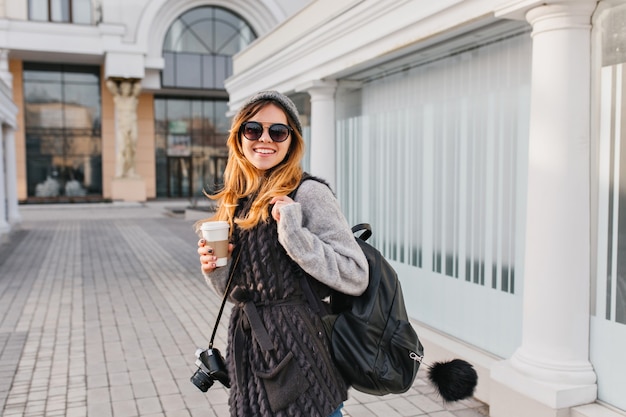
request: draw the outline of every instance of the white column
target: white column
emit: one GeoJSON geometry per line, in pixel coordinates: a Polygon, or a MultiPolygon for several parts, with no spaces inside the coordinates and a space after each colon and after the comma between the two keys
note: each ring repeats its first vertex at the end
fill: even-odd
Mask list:
{"type": "Polygon", "coordinates": [[[319,81],[303,87],[301,90],[305,90],[310,95],[311,103],[311,127],[310,162],[310,173],[321,177],[328,181],[332,188],[336,190],[336,174],[335,113],[335,94],[337,86],[336,80],[327,82],[319,81]]]}
{"type": "Polygon", "coordinates": [[[6,127],[3,132],[5,143],[6,179],[6,194],[7,202],[8,222],[11,226],[21,222],[21,218],[18,207],[17,180],[16,153],[14,130],[12,127],[6,127]]]}
{"type": "Polygon", "coordinates": [[[2,130],[0,127],[0,236],[5,233],[7,233],[10,229],[9,223],[7,221],[6,200],[7,202],[6,190],[5,186],[6,182],[5,173],[5,159],[4,144],[5,140],[2,134],[2,130]]]}
{"type": "MultiPolygon", "coordinates": [[[[597,395],[596,377],[589,360],[590,234],[589,186],[590,176],[590,47],[591,15],[597,2],[590,0],[574,0],[531,9],[525,16],[533,29],[533,41],[527,208],[523,294],[523,326],[522,343],[509,362],[491,371],[493,379],[525,397],[546,407],[543,412],[536,410],[532,416],[553,415],[550,411],[593,402],[597,395]]],[[[502,393],[497,393],[495,407],[491,408],[493,417],[511,417],[524,415],[518,399],[514,402],[502,393]]]]}

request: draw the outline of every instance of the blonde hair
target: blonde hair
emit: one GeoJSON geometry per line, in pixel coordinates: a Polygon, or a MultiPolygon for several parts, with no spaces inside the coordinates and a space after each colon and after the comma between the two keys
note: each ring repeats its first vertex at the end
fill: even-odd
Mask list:
{"type": "Polygon", "coordinates": [[[296,122],[282,104],[274,100],[264,99],[252,103],[240,110],[233,120],[227,143],[229,155],[224,174],[224,186],[220,191],[212,195],[205,193],[208,198],[218,201],[218,209],[213,217],[196,222],[195,226],[197,232],[202,222],[210,220],[220,220],[227,221],[230,225],[231,235],[235,224],[244,229],[252,228],[261,222],[268,222],[270,201],[275,197],[288,195],[298,187],[303,173],[301,165],[301,161],[304,154],[304,141],[297,127],[296,122]],[[248,161],[243,152],[240,128],[243,123],[249,120],[263,108],[271,103],[282,109],[286,116],[288,124],[292,129],[289,149],[284,160],[274,167],[264,172],[260,171],[248,161]],[[245,218],[235,218],[235,213],[239,200],[244,197],[252,197],[254,200],[245,218]]]}

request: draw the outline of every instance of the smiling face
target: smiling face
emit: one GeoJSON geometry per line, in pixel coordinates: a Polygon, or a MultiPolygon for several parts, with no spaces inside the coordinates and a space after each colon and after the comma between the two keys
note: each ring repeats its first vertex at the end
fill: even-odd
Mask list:
{"type": "Polygon", "coordinates": [[[275,142],[270,138],[268,130],[269,126],[276,123],[288,124],[287,118],[283,110],[275,104],[270,103],[262,108],[253,116],[248,121],[254,121],[260,123],[263,127],[263,135],[257,140],[253,141],[246,139],[242,134],[240,138],[242,146],[243,153],[247,160],[260,171],[265,171],[278,165],[285,159],[291,143],[292,135],[282,142],[275,142]]]}

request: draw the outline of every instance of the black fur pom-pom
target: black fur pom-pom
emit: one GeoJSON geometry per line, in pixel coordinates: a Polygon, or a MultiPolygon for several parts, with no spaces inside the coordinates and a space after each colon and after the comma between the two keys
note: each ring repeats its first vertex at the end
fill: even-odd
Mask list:
{"type": "Polygon", "coordinates": [[[436,362],[428,368],[428,378],[436,387],[444,400],[450,402],[461,400],[472,396],[477,383],[478,377],[476,372],[472,365],[465,361],[460,359],[454,359],[448,362],[436,362]]]}

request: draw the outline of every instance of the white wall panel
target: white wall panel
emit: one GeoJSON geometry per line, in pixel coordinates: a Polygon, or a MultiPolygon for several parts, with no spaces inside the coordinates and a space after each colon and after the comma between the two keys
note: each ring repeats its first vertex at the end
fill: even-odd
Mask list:
{"type": "MultiPolygon", "coordinates": [[[[402,265],[401,274],[410,313],[415,318],[503,357],[511,355],[521,340],[521,275],[523,236],[519,213],[525,205],[526,152],[528,136],[531,39],[525,32],[431,62],[400,69],[366,81],[363,86],[360,115],[338,121],[338,192],[350,222],[370,222],[374,230],[373,242],[387,258],[402,265]]],[[[350,110],[342,109],[339,114],[350,114],[350,110]]]]}

